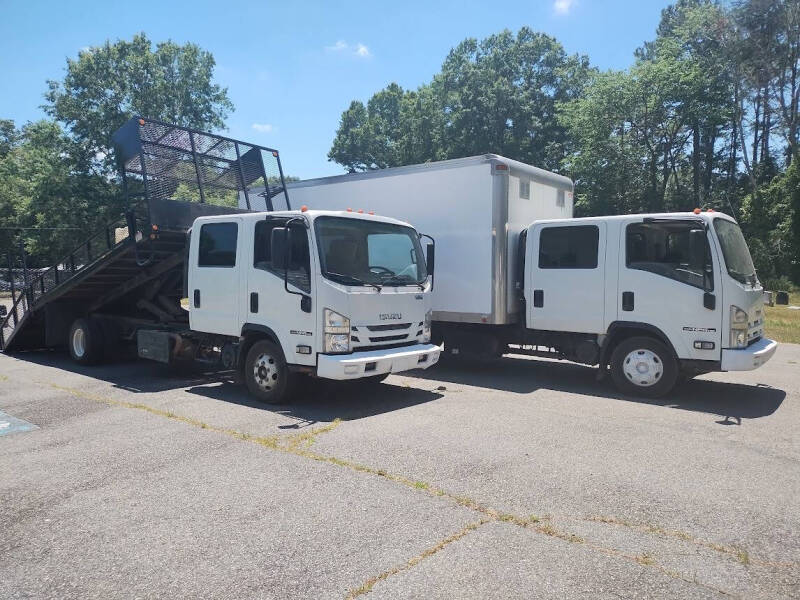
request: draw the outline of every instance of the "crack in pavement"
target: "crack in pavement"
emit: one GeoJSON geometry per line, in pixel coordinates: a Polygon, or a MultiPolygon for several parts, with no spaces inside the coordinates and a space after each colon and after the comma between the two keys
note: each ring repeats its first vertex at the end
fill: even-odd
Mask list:
{"type": "Polygon", "coordinates": [[[346,596],[346,600],[353,600],[362,595],[369,593],[376,584],[390,577],[409,570],[427,558],[437,553],[448,545],[461,539],[479,527],[485,524],[493,521],[493,519],[486,518],[469,524],[457,532],[446,538],[400,565],[398,565],[366,580],[360,587],[350,590],[346,596]]]}
{"type": "MultiPolygon", "coordinates": [[[[196,419],[140,403],[118,400],[47,382],[33,382],[77,397],[116,407],[134,409],[248,442],[270,449],[349,469],[358,472],[377,476],[436,497],[446,498],[458,505],[480,513],[484,516],[479,523],[494,521],[508,522],[540,534],[577,544],[609,556],[635,562],[641,566],[651,568],[674,579],[678,579],[726,596],[735,596],[730,592],[701,582],[694,578],[661,565],[649,554],[635,555],[586,540],[574,534],[559,530],[545,519],[533,516],[527,518],[493,509],[465,496],[461,496],[423,482],[377,468],[329,455],[320,454],[309,450],[318,436],[333,431],[343,422],[339,417],[328,425],[293,435],[256,436],[233,429],[215,426],[196,419]]],[[[646,533],[665,535],[678,538],[735,558],[745,565],[777,566],[781,563],[771,563],[750,558],[743,549],[738,549],[700,540],[682,532],[674,532],[654,526],[640,526],[640,530],[646,533]]],[[[591,518],[572,518],[576,520],[600,522],[635,528],[639,527],[613,517],[591,518]]],[[[417,564],[418,560],[414,564],[402,566],[401,570],[406,570],[417,564]]],[[[791,567],[795,563],[785,563],[791,567]]]]}

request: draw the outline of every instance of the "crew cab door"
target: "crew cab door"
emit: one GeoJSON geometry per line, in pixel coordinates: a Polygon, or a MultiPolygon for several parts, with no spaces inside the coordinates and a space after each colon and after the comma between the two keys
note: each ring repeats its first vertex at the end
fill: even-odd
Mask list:
{"type": "Polygon", "coordinates": [[[247,284],[246,323],[263,326],[274,332],[281,344],[286,359],[289,364],[315,365],[317,341],[316,320],[321,308],[315,306],[312,294],[312,258],[309,229],[296,218],[292,220],[287,257],[288,273],[279,265],[274,263],[271,253],[271,238],[273,229],[287,227],[287,217],[270,217],[255,223],[253,238],[247,268],[247,284]]]}
{"type": "Polygon", "coordinates": [[[722,305],[721,292],[714,289],[720,280],[719,263],[713,251],[703,222],[699,220],[642,218],[624,225],[620,228],[619,269],[617,304],[617,320],[643,323],[659,329],[671,342],[680,359],[720,360],[722,305]]]}
{"type": "Polygon", "coordinates": [[[190,326],[193,330],[209,333],[238,336],[241,331],[239,317],[242,252],[242,219],[232,218],[225,221],[213,221],[200,224],[199,231],[193,229],[189,260],[189,284],[190,326]]]}
{"type": "Polygon", "coordinates": [[[604,333],[606,223],[600,222],[574,225],[561,223],[537,224],[532,227],[527,242],[525,297],[528,315],[527,322],[528,329],[590,333],[604,333]]]}

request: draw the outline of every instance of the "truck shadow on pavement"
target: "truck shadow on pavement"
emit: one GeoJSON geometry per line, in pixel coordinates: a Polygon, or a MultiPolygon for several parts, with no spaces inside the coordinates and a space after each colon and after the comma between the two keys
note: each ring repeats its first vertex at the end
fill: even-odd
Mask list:
{"type": "Polygon", "coordinates": [[[742,419],[753,419],[771,415],[780,407],[786,395],[785,391],[762,384],[751,385],[694,379],[677,386],[667,397],[655,399],[627,396],[616,391],[609,377],[603,382],[596,382],[597,369],[579,364],[546,360],[536,360],[525,357],[504,356],[487,362],[481,362],[468,360],[443,362],[426,371],[413,371],[404,375],[418,379],[480,387],[522,394],[530,393],[542,389],[579,394],[710,414],[721,417],[717,422],[722,425],[741,424],[742,419]]]}
{"type": "MultiPolygon", "coordinates": [[[[177,371],[159,363],[134,360],[120,360],[102,365],[86,366],[75,364],[66,353],[58,351],[32,351],[12,355],[16,359],[46,367],[59,369],[109,383],[115,388],[134,393],[151,394],[182,389],[191,394],[211,399],[272,412],[294,418],[296,423],[282,428],[296,428],[335,419],[352,420],[395,411],[432,401],[442,397],[441,393],[389,383],[360,385],[356,382],[307,382],[299,388],[289,404],[271,405],[258,402],[250,397],[244,385],[237,383],[234,372],[177,371]]],[[[54,378],[53,383],[60,383],[54,378]]]]}
{"type": "Polygon", "coordinates": [[[359,385],[355,382],[308,382],[295,392],[289,404],[270,405],[257,402],[250,397],[245,387],[230,379],[218,385],[200,385],[188,388],[187,392],[211,399],[269,411],[296,419],[296,423],[279,427],[283,429],[294,429],[320,422],[329,422],[336,418],[346,421],[354,420],[391,412],[426,403],[442,397],[441,393],[387,383],[359,385]]]}

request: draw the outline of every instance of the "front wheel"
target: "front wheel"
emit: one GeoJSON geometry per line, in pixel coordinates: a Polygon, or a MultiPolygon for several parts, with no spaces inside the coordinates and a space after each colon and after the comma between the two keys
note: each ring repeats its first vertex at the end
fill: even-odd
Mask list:
{"type": "Polygon", "coordinates": [[[675,385],[678,375],[678,367],[675,359],[667,346],[656,339],[642,336],[629,338],[621,342],[614,350],[611,357],[611,374],[616,387],[622,392],[630,395],[654,398],[662,397],[671,391],[675,385]]]}
{"type": "Polygon", "coordinates": [[[281,349],[271,341],[262,340],[254,343],[247,353],[244,369],[245,381],[249,392],[258,401],[270,404],[280,404],[290,402],[296,376],[289,369],[281,349]]]}

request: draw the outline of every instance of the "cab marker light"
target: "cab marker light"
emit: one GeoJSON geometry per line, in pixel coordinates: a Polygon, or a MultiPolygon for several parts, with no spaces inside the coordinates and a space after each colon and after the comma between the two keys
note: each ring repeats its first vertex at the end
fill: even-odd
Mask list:
{"type": "Polygon", "coordinates": [[[701,213],[701,209],[699,208],[695,208],[693,211],[694,214],[699,214],[701,213]]]}
{"type": "Polygon", "coordinates": [[[358,211],[356,211],[360,214],[363,214],[364,212],[364,210],[362,209],[358,209],[358,211]]]}
{"type": "Polygon", "coordinates": [[[302,211],[300,212],[305,212],[309,209],[308,208],[306,205],[302,205],[300,210],[302,211]]]}

